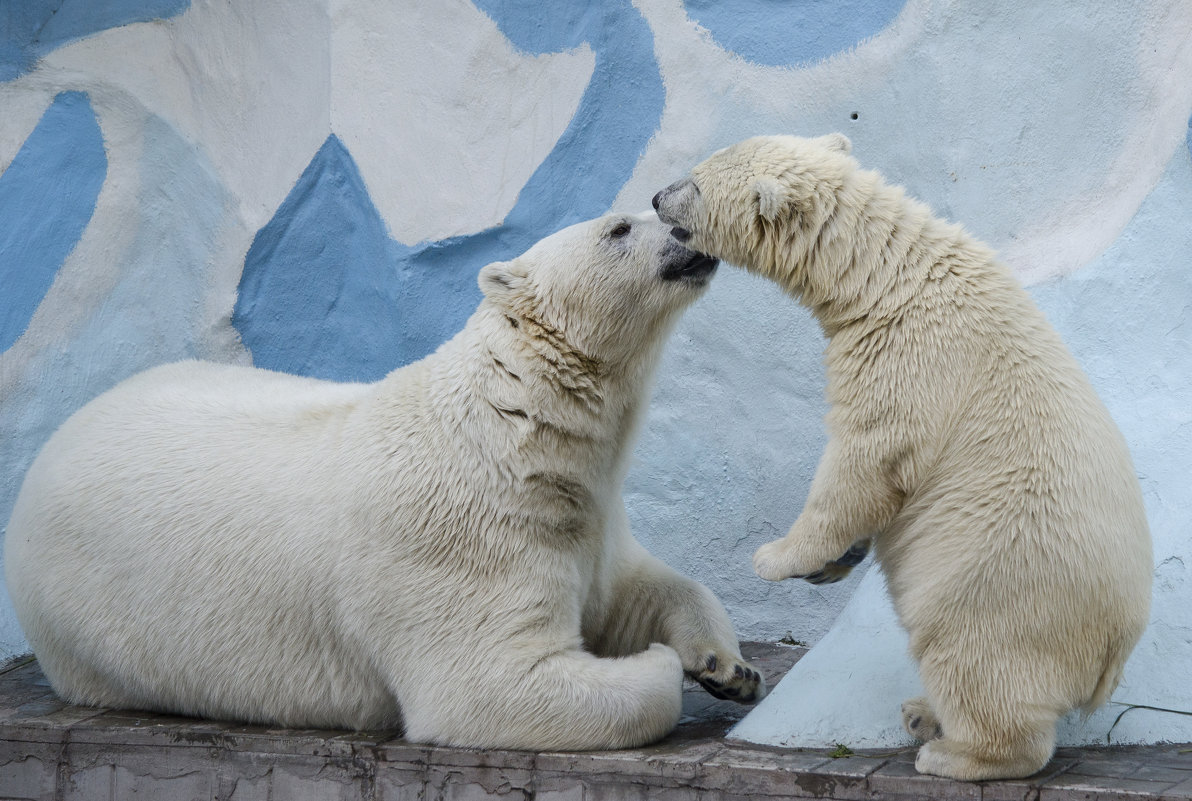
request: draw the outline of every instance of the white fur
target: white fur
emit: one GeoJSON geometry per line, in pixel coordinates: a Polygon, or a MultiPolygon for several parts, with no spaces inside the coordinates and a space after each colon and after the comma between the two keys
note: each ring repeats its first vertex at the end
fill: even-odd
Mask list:
{"type": "Polygon", "coordinates": [[[69,701],[299,726],[373,728],[403,725],[412,740],[464,746],[585,749],[633,746],[662,737],[678,722],[683,671],[745,701],[765,691],[757,675],[742,662],[728,616],[709,591],[650,557],[631,535],[619,492],[650,376],[672,321],[702,290],[705,280],[662,280],[661,269],[691,257],[652,216],[613,215],[571,227],[548,238],[514,261],[486,266],[479,279],[487,297],[462,332],[428,358],[395,371],[377,384],[337,384],[243,367],[195,362],[166,365],[134,377],[82,408],[54,434],[28,473],[8,528],[5,572],[20,621],[55,690],[69,701]]]}
{"type": "Polygon", "coordinates": [[[926,740],[915,763],[921,771],[968,780],[1024,776],[1039,770],[1053,753],[1055,719],[1075,707],[1091,710],[1108,699],[1147,621],[1152,571],[1151,545],[1138,484],[1125,443],[1082,371],[1024,290],[986,247],[855,163],[842,136],[812,140],[761,136],[721,150],[655,200],[662,221],[688,230],[690,245],[771,278],[814,311],[830,341],[827,350],[830,437],[803,511],[786,537],[759,548],[753,563],[762,578],[838,578],[850,569],[834,562],[847,548],[871,538],[928,694],[903,705],[907,731],[926,740]]]}

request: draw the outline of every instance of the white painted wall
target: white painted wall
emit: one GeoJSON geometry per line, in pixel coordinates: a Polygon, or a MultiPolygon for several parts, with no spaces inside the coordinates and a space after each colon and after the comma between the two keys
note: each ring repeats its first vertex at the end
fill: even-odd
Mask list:
{"type": "MultiPolygon", "coordinates": [[[[232,322],[247,257],[264,229],[283,237],[298,223],[316,241],[324,232],[300,211],[349,204],[346,227],[326,228],[326,249],[294,269],[325,270],[374,213],[389,239],[369,246],[393,257],[393,286],[422,292],[431,308],[466,314],[476,295],[440,275],[458,257],[463,274],[565,224],[566,215],[647,208],[651,196],[714,149],[756,133],[845,131],[858,158],[994,245],[1023,278],[1089,372],[1132,446],[1155,536],[1156,584],[1153,621],[1116,699],[1189,711],[1192,658],[1192,494],[1187,479],[1192,467],[1192,143],[1192,5],[1179,0],[946,3],[941,0],[825,5],[818,19],[777,16],[733,52],[725,48],[761,1],[606,0],[585,5],[411,0],[194,0],[147,22],[106,26],[45,51],[41,60],[0,83],[0,170],[39,155],[37,126],[60,92],[85,92],[100,128],[107,165],[93,212],[44,292],[5,290],[35,258],[15,237],[0,258],[1,307],[29,308],[19,337],[0,356],[0,520],[6,519],[26,466],[54,427],[86,400],[137,370],[186,355],[245,363],[266,358],[269,328],[254,354],[232,322]],[[332,196],[335,180],[307,181],[329,136],[343,144],[366,191],[332,196]]],[[[667,352],[626,490],[635,531],[653,552],[716,590],[745,638],[817,640],[836,627],[738,734],[765,742],[879,744],[898,742],[896,695],[914,678],[877,574],[826,587],[761,582],[748,565],[754,548],[785,531],[800,508],[824,442],[822,339],[809,315],[761,280],[724,268],[706,297],[685,316],[667,352]],[[872,704],[840,703],[871,692],[872,704]]],[[[1192,739],[1184,717],[1133,711],[1114,730],[1113,740],[1192,739]]],[[[0,603],[0,658],[27,648],[6,603],[0,603]]],[[[281,316],[309,314],[295,298],[265,298],[281,316]]],[[[0,202],[32,190],[0,171],[0,202]]],[[[393,366],[364,348],[353,370],[393,366]]],[[[1103,737],[1100,717],[1069,738],[1103,737]]]]}

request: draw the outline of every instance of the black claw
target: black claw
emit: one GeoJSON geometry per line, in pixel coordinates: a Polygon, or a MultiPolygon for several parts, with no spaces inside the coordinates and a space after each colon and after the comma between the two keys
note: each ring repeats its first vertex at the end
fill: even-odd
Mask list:
{"type": "Polygon", "coordinates": [[[734,668],[734,676],[739,679],[744,678],[745,674],[744,668],[740,664],[736,664],[734,668]]]}
{"type": "Polygon", "coordinates": [[[853,545],[839,558],[834,560],[834,564],[850,567],[853,567],[861,563],[866,557],[869,551],[869,545],[867,540],[853,545]]]}
{"type": "Polygon", "coordinates": [[[718,699],[723,700],[731,700],[729,696],[725,694],[724,689],[717,683],[705,680],[699,682],[709,694],[718,699]]]}
{"type": "Polygon", "coordinates": [[[921,722],[921,717],[914,717],[910,722],[910,728],[914,729],[918,728],[921,722]]]}
{"type": "Polygon", "coordinates": [[[716,655],[712,654],[707,657],[706,662],[706,670],[709,672],[715,672],[718,665],[718,661],[716,655]]]}

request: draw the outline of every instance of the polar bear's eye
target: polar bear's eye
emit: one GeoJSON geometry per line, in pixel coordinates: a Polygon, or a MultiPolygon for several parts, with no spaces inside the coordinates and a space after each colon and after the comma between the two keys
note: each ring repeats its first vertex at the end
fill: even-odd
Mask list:
{"type": "Polygon", "coordinates": [[[610,232],[610,236],[613,238],[621,238],[625,236],[630,232],[631,228],[630,224],[626,223],[622,223],[614,227],[610,232]]]}

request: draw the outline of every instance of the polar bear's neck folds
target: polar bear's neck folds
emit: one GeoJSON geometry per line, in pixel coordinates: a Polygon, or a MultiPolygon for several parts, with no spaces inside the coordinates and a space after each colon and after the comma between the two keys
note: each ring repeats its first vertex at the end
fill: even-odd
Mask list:
{"type": "Polygon", "coordinates": [[[573,498],[579,485],[594,493],[615,490],[623,479],[641,411],[662,344],[643,347],[631,364],[614,364],[596,359],[570,346],[564,333],[534,318],[522,316],[512,326],[502,310],[481,308],[476,315],[490,318],[481,326],[470,326],[425,361],[428,414],[458,416],[447,422],[460,436],[460,447],[494,458],[522,480],[536,485],[536,492],[545,487],[563,488],[573,498]],[[446,402],[447,395],[472,395],[468,403],[446,402]]]}
{"type": "MultiPolygon", "coordinates": [[[[767,236],[765,261],[777,268],[778,275],[771,275],[815,314],[828,337],[851,325],[885,325],[902,317],[911,304],[921,308],[927,299],[941,295],[941,283],[966,283],[974,274],[1007,273],[996,263],[992,251],[959,226],[935,218],[927,206],[906,196],[902,188],[885,184],[875,172],[859,171],[843,186],[825,199],[821,216],[811,219],[800,216],[787,219],[767,236]]],[[[946,294],[954,298],[957,289],[951,287],[946,294]]]]}

